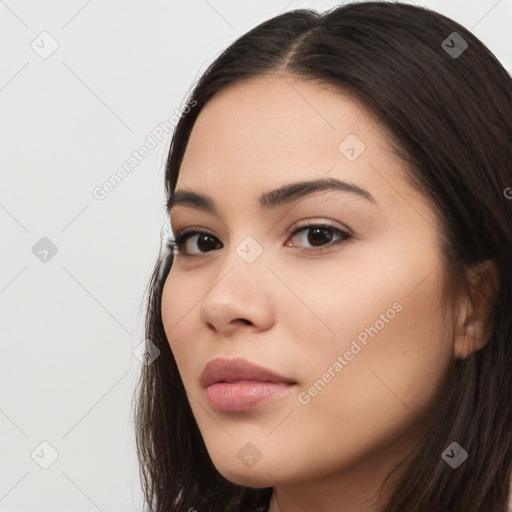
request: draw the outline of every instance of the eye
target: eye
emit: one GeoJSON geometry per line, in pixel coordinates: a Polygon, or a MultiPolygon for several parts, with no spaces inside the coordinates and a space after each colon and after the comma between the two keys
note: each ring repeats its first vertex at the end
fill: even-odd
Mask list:
{"type": "MultiPolygon", "coordinates": [[[[336,227],[326,224],[309,224],[297,228],[291,231],[292,238],[299,234],[302,234],[298,238],[304,243],[310,244],[310,247],[304,247],[299,250],[309,252],[318,252],[325,248],[329,248],[353,237],[350,234],[336,227]],[[309,236],[304,236],[309,232],[309,236]]],[[[197,256],[222,247],[222,243],[213,235],[205,231],[195,230],[182,230],[176,234],[174,238],[169,240],[167,243],[168,250],[176,251],[184,256],[191,257],[197,256]],[[190,252],[190,246],[196,247],[199,252],[190,252]],[[195,239],[195,245],[191,242],[195,239]],[[190,242],[189,246],[186,245],[190,242]]],[[[285,245],[289,247],[294,246],[287,241],[285,245]]]]}
{"type": "Polygon", "coordinates": [[[205,231],[193,230],[182,230],[176,234],[174,238],[169,240],[167,244],[168,249],[176,251],[185,256],[196,256],[197,254],[191,253],[187,250],[186,245],[188,241],[194,237],[198,237],[196,240],[198,244],[197,246],[200,250],[199,255],[203,253],[201,251],[207,252],[210,250],[214,249],[216,245],[213,240],[218,240],[215,236],[205,231]]]}
{"type": "MultiPolygon", "coordinates": [[[[328,224],[310,224],[308,225],[304,225],[292,231],[292,237],[298,234],[301,234],[298,238],[312,246],[313,247],[303,247],[300,251],[309,252],[317,252],[326,248],[326,249],[350,239],[352,237],[349,233],[328,224]]],[[[286,242],[287,247],[292,245],[290,243],[286,242]]]]}

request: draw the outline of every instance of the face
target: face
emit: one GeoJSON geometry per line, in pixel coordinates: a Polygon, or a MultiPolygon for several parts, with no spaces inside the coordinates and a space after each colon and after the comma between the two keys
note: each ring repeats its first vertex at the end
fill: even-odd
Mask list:
{"type": "Polygon", "coordinates": [[[391,152],[384,128],[354,98],[331,87],[298,79],[266,76],[231,85],[211,99],[197,119],[184,156],[176,189],[206,196],[215,207],[214,213],[189,201],[177,201],[170,212],[173,234],[186,230],[190,236],[182,242],[164,286],[162,308],[164,326],[196,420],[213,463],[224,477],[243,486],[265,487],[331,479],[348,472],[369,478],[377,469],[405,455],[427,427],[453,358],[453,343],[443,318],[445,300],[442,293],[444,274],[438,238],[440,229],[434,210],[425,197],[409,185],[404,164],[391,152]],[[202,380],[204,365],[217,358],[229,361],[243,359],[274,373],[251,372],[242,366],[235,375],[222,367],[212,372],[209,389],[202,380]],[[285,189],[298,181],[310,185],[285,189]],[[311,185],[320,179],[327,186],[311,185]],[[281,193],[268,193],[285,186],[281,193]]]}

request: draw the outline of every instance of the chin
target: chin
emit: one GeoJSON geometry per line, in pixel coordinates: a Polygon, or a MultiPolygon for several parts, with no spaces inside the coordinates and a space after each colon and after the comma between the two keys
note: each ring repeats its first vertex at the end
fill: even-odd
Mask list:
{"type": "Polygon", "coordinates": [[[261,461],[252,467],[234,467],[227,465],[218,466],[216,463],[215,466],[221,475],[227,480],[236,485],[253,488],[262,488],[273,487],[275,484],[275,480],[267,470],[266,466],[261,465],[259,468],[255,467],[262,463],[261,461]]]}

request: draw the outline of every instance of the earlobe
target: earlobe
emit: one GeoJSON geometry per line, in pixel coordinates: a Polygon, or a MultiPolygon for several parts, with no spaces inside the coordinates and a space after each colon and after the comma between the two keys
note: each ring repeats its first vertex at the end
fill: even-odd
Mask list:
{"type": "Polygon", "coordinates": [[[480,321],[474,321],[468,325],[464,330],[463,326],[460,333],[456,335],[454,346],[454,356],[458,359],[465,359],[478,350],[482,349],[486,344],[488,340],[484,327],[484,324],[480,321]]]}
{"type": "Polygon", "coordinates": [[[454,357],[460,359],[464,359],[485,347],[491,336],[490,319],[494,298],[498,288],[498,275],[496,266],[492,260],[486,260],[470,270],[468,277],[470,282],[471,296],[467,295],[460,301],[457,316],[457,327],[454,342],[454,357]]]}

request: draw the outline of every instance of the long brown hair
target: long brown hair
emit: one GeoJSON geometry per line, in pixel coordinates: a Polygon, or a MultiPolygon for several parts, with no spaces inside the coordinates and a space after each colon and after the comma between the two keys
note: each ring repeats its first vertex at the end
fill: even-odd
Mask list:
{"type": "MultiPolygon", "coordinates": [[[[496,264],[499,282],[491,313],[492,333],[486,346],[466,359],[454,362],[454,379],[440,413],[384,510],[388,512],[506,512],[512,466],[512,235],[512,78],[491,52],[473,34],[453,20],[425,8],[400,3],[368,2],[341,6],[321,15],[311,10],[297,10],[283,14],[261,24],[237,40],[211,64],[195,86],[174,133],[166,165],[165,183],[167,198],[173,194],[191,131],[202,108],[218,91],[232,83],[258,75],[286,73],[305,79],[332,84],[352,93],[380,119],[394,141],[396,151],[410,169],[410,180],[433,204],[444,228],[440,238],[451,280],[469,291],[468,268],[488,258],[496,264]],[[470,454],[465,463],[454,471],[441,457],[442,451],[455,440],[470,454]]],[[[154,512],[201,510],[212,512],[249,511],[268,506],[272,488],[254,489],[234,485],[219,474],[212,463],[195,420],[162,323],[161,306],[162,288],[173,262],[172,253],[160,253],[148,286],[146,337],[160,349],[160,355],[152,364],[142,367],[135,415],[137,448],[145,499],[154,512]]]]}

